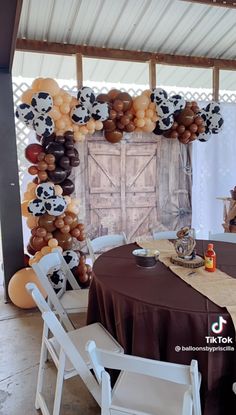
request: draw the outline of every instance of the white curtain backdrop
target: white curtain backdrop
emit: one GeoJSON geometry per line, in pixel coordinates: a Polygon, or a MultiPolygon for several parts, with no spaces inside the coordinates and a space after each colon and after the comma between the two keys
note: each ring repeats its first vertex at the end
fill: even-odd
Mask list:
{"type": "MultiPolygon", "coordinates": [[[[208,239],[208,234],[209,230],[216,232],[224,232],[222,225],[223,219],[223,201],[215,199],[218,197],[230,197],[230,190],[236,186],[236,104],[231,104],[221,103],[221,110],[224,120],[223,131],[216,135],[212,135],[208,142],[204,142],[195,141],[192,146],[193,181],[192,194],[192,225],[196,230],[197,234],[197,238],[208,239]]],[[[200,107],[204,107],[204,103],[201,103],[200,107]]]]}

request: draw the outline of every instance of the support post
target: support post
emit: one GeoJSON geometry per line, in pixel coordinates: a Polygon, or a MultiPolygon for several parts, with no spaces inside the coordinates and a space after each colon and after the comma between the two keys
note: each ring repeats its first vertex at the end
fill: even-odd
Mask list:
{"type": "Polygon", "coordinates": [[[76,56],[76,72],[77,86],[79,90],[83,85],[83,63],[82,58],[83,60],[82,54],[78,53],[74,56],[76,56]]]}
{"type": "Polygon", "coordinates": [[[151,59],[149,62],[149,83],[150,89],[156,88],[156,63],[154,59],[151,59]]]}
{"type": "Polygon", "coordinates": [[[213,86],[213,100],[215,101],[219,101],[219,72],[219,67],[213,67],[213,74],[212,78],[213,86]]]}
{"type": "Polygon", "coordinates": [[[5,300],[9,299],[7,290],[10,279],[15,272],[24,267],[24,261],[23,240],[19,184],[16,141],[14,117],[13,95],[12,88],[12,78],[10,73],[0,70],[0,83],[1,87],[0,102],[0,149],[1,147],[0,156],[0,216],[3,260],[5,300]]]}

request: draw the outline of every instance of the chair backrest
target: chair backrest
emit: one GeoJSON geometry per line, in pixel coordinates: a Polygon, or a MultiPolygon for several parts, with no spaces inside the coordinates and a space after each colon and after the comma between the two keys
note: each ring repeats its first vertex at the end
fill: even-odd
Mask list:
{"type": "Polygon", "coordinates": [[[157,240],[166,239],[177,239],[176,231],[152,231],[152,233],[153,239],[157,240]]]}
{"type": "Polygon", "coordinates": [[[214,241],[220,241],[227,242],[236,243],[236,233],[211,233],[211,231],[209,231],[209,240],[214,241]]]}
{"type": "MultiPolygon", "coordinates": [[[[86,350],[88,351],[92,365],[92,367],[99,383],[103,383],[103,376],[106,368],[109,369],[114,369],[136,373],[188,386],[189,385],[191,389],[194,411],[194,415],[201,415],[201,410],[199,392],[199,379],[198,364],[196,360],[192,360],[190,365],[184,365],[158,361],[124,354],[120,355],[97,348],[94,341],[89,341],[86,346],[86,350]]],[[[111,402],[111,395],[110,378],[107,372],[104,378],[105,384],[105,392],[102,390],[102,401],[103,399],[103,394],[110,394],[110,396],[104,396],[104,402],[111,402]]]]}
{"type": "Polygon", "coordinates": [[[50,330],[60,346],[60,359],[62,352],[70,360],[76,370],[98,403],[100,404],[101,400],[100,395],[100,389],[97,384],[87,365],[84,361],[79,352],[73,343],[68,335],[63,328],[61,324],[44,299],[37,287],[34,283],[27,283],[26,288],[31,295],[40,310],[42,314],[42,317],[47,328],[50,330]]]}
{"type": "Polygon", "coordinates": [[[38,278],[45,290],[48,296],[49,302],[54,306],[57,313],[60,317],[68,329],[72,329],[73,327],[68,317],[66,312],[62,306],[60,301],[60,297],[62,296],[66,289],[66,280],[68,280],[71,285],[73,289],[80,289],[80,287],[69,268],[62,255],[59,250],[48,254],[41,258],[39,262],[31,264],[38,278]],[[56,294],[56,293],[51,284],[48,277],[48,273],[54,268],[58,268],[59,267],[65,276],[65,282],[61,290],[56,294]]]}
{"type": "Polygon", "coordinates": [[[120,233],[122,234],[114,234],[101,236],[91,240],[88,237],[86,240],[90,257],[91,257],[93,264],[95,260],[96,259],[95,255],[96,253],[100,253],[105,249],[123,245],[127,244],[127,240],[126,236],[124,232],[120,233]]]}

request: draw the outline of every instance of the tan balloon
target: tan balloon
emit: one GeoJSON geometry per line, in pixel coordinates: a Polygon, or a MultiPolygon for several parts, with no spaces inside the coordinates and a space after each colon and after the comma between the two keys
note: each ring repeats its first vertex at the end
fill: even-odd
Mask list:
{"type": "Polygon", "coordinates": [[[54,79],[50,78],[46,78],[41,80],[41,84],[40,85],[41,91],[49,93],[52,97],[57,96],[55,95],[59,94],[60,88],[56,81],[54,79]]]}
{"type": "Polygon", "coordinates": [[[149,99],[146,95],[142,95],[137,97],[136,97],[133,102],[133,106],[136,111],[140,110],[144,110],[148,108],[149,104],[149,99]]]}
{"type": "Polygon", "coordinates": [[[56,95],[53,100],[53,104],[57,106],[59,106],[63,104],[63,99],[61,95],[59,94],[60,95],[56,95]]]}
{"type": "Polygon", "coordinates": [[[22,103],[26,103],[26,104],[30,105],[31,103],[32,98],[35,92],[34,90],[30,89],[27,90],[22,94],[21,99],[22,103]]]}
{"type": "Polygon", "coordinates": [[[41,85],[43,78],[36,78],[33,82],[31,86],[32,89],[36,91],[40,91],[41,87],[41,85]]]}

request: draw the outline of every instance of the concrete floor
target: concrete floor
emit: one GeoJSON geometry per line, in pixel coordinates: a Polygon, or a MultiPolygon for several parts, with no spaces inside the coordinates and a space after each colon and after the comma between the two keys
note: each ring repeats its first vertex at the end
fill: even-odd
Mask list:
{"type": "MultiPolygon", "coordinates": [[[[0,415],[35,415],[42,412],[35,410],[34,403],[41,342],[42,326],[41,314],[36,310],[23,311],[10,304],[4,304],[2,286],[0,286],[0,395],[0,415]]],[[[99,407],[78,376],[76,378],[68,380],[64,384],[63,395],[60,415],[97,415],[101,412],[99,407]]],[[[49,363],[46,371],[45,392],[50,410],[52,410],[56,372],[53,364],[49,363]]],[[[76,317],[76,325],[80,326],[85,324],[85,314],[76,317]]]]}

